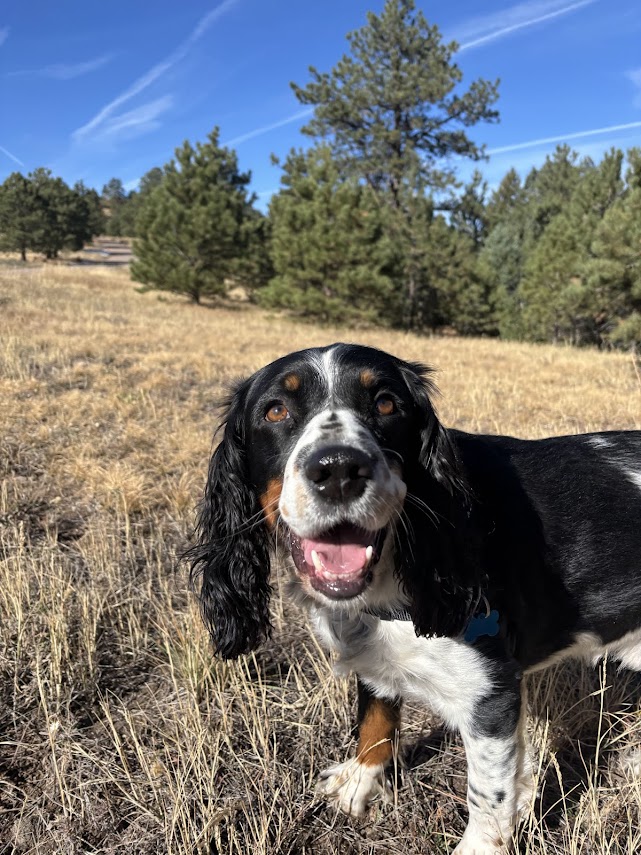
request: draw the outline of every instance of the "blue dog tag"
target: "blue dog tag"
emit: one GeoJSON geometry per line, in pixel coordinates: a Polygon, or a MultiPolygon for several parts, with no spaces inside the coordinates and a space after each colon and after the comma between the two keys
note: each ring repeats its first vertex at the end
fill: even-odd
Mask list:
{"type": "Polygon", "coordinates": [[[478,614],[471,618],[467,626],[464,637],[465,642],[472,644],[481,637],[486,636],[493,637],[497,635],[499,631],[499,625],[498,621],[499,615],[497,610],[491,610],[489,614],[478,614]]]}

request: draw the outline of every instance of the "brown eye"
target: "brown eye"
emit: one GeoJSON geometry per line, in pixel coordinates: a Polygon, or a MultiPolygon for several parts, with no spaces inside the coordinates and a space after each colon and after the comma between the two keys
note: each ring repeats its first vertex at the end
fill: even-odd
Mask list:
{"type": "Polygon", "coordinates": [[[271,406],[268,410],[265,416],[267,421],[274,423],[283,421],[289,417],[289,412],[286,406],[280,402],[271,406]]]}
{"type": "Polygon", "coordinates": [[[376,400],[375,405],[376,409],[379,415],[384,416],[388,416],[393,414],[397,411],[396,403],[389,397],[385,396],[381,396],[376,400]]]}

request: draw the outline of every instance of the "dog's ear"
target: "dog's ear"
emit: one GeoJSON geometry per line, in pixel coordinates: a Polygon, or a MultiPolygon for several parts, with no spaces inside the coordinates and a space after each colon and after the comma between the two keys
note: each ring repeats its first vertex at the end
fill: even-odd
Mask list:
{"type": "Polygon", "coordinates": [[[405,479],[408,491],[403,513],[409,525],[397,537],[398,573],[411,601],[411,613],[417,635],[454,635],[463,632],[480,599],[482,580],[474,519],[474,502],[462,462],[451,434],[440,424],[431,400],[438,394],[429,369],[420,363],[404,363],[401,370],[414,400],[417,428],[414,445],[405,464],[405,479]]]}
{"type": "Polygon", "coordinates": [[[269,583],[270,560],[269,551],[269,535],[256,491],[249,482],[246,456],[245,405],[249,382],[245,381],[237,386],[227,403],[223,437],[210,461],[208,478],[196,526],[197,544],[186,554],[191,562],[191,582],[201,579],[200,600],[202,616],[212,638],[217,654],[226,659],[235,658],[256,648],[261,641],[270,634],[269,605],[271,590],[269,583]]]}

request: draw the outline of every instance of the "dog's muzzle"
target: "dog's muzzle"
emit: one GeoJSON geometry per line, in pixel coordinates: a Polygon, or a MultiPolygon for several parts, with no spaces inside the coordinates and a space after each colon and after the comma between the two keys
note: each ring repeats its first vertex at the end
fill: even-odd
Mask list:
{"type": "Polygon", "coordinates": [[[296,568],[301,575],[308,578],[313,588],[331,599],[348,599],[359,595],[372,580],[373,568],[379,559],[385,536],[386,528],[373,532],[360,528],[350,523],[342,523],[312,538],[302,538],[289,531],[289,538],[291,554],[296,568]]]}

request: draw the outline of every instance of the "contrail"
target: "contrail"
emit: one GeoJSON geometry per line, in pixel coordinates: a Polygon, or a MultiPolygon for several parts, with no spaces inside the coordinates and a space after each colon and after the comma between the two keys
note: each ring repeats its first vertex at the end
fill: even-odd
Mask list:
{"type": "Polygon", "coordinates": [[[186,56],[189,50],[214,22],[239,1],[237,0],[225,0],[201,19],[189,35],[169,57],[154,66],[137,80],[127,89],[101,109],[90,121],[72,133],[72,137],[76,140],[80,140],[96,128],[118,108],[152,84],[174,65],[186,56]]]}
{"type": "Polygon", "coordinates": [[[2,146],[0,146],[0,152],[1,152],[10,159],[19,165],[25,168],[25,165],[19,158],[12,154],[12,153],[2,146]]]}
{"type": "Polygon", "coordinates": [[[575,139],[637,128],[641,128],[641,120],[629,123],[598,128],[551,137],[537,139],[515,144],[488,149],[486,153],[489,155],[500,154],[534,147],[554,143],[564,142],[575,139]]]}
{"type": "Polygon", "coordinates": [[[482,45],[510,34],[518,30],[524,29],[545,21],[550,20],[589,5],[593,4],[597,0],[579,0],[579,1],[551,12],[520,22],[498,29],[490,33],[460,45],[459,52],[482,45]]]}
{"type": "Polygon", "coordinates": [[[286,118],[268,125],[263,126],[250,131],[224,142],[223,145],[228,146],[236,146],[246,141],[292,123],[313,113],[313,108],[307,108],[296,113],[286,118]]]}

